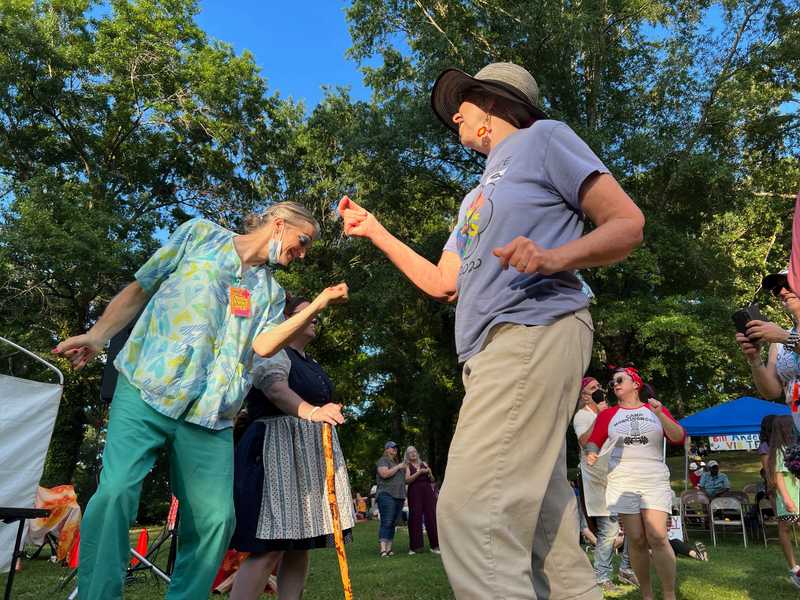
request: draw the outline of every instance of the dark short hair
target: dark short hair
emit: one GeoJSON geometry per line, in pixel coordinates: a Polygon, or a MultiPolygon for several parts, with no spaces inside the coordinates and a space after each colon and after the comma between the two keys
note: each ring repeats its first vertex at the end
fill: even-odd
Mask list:
{"type": "Polygon", "coordinates": [[[284,316],[288,318],[294,314],[298,306],[304,303],[310,303],[310,300],[300,295],[293,295],[287,294],[284,309],[284,316]]]}

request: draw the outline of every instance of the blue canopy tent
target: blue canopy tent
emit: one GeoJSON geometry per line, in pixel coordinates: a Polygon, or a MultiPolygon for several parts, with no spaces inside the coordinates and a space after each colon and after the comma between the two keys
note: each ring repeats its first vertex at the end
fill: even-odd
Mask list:
{"type": "Polygon", "coordinates": [[[687,439],[685,450],[685,487],[688,487],[688,460],[689,438],[693,436],[738,435],[759,433],[762,419],[769,415],[791,415],[790,407],[784,403],[772,402],[749,396],[744,396],[700,411],[684,418],[679,421],[686,431],[687,439]]]}

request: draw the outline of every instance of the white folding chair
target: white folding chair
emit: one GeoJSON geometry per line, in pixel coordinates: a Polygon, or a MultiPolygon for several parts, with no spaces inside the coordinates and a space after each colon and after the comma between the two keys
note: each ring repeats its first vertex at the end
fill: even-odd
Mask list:
{"type": "Polygon", "coordinates": [[[716,526],[722,527],[723,532],[725,527],[735,527],[741,529],[745,548],[747,547],[747,539],[746,528],[742,503],[737,498],[731,497],[718,497],[710,501],[709,509],[711,516],[712,540],[716,548],[716,526]],[[738,519],[731,513],[738,513],[738,519]]]}

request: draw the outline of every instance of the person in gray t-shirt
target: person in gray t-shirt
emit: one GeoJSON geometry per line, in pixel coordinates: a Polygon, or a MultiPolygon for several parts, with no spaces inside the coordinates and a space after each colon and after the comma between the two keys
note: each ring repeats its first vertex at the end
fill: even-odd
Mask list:
{"type": "Polygon", "coordinates": [[[388,440],[385,445],[383,456],[376,462],[376,477],[377,481],[376,494],[376,500],[379,510],[380,522],[379,531],[380,553],[381,557],[394,555],[392,548],[396,524],[404,505],[406,495],[405,474],[406,462],[397,462],[397,443],[388,440]]]}
{"type": "Polygon", "coordinates": [[[620,262],[641,242],[644,216],[587,144],[566,124],[549,119],[539,105],[537,81],[522,67],[509,63],[494,63],[472,76],[455,69],[444,70],[434,85],[431,101],[436,116],[459,136],[461,144],[486,156],[485,169],[477,184],[463,199],[456,223],[437,265],[429,262],[389,233],[371,213],[346,197],[338,205],[346,234],[370,239],[423,293],[443,302],[457,302],[455,333],[457,351],[464,368],[465,396],[451,446],[437,510],[443,563],[457,598],[550,597],[601,599],[590,566],[574,535],[574,498],[566,478],[564,439],[591,354],[593,327],[577,270],[620,262]],[[586,218],[596,227],[583,236],[586,218]]]}

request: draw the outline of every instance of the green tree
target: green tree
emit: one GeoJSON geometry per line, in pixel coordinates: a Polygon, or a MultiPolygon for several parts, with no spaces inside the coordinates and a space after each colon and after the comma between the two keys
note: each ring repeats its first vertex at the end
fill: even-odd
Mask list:
{"type": "MultiPolygon", "coordinates": [[[[56,341],[90,326],[114,294],[133,277],[135,270],[158,246],[163,233],[192,215],[201,214],[235,228],[244,211],[281,191],[283,184],[280,164],[293,130],[302,120],[302,108],[269,95],[251,54],[235,55],[230,46],[209,39],[195,23],[196,3],[188,0],[115,0],[103,7],[87,0],[15,1],[0,4],[0,271],[0,331],[28,347],[48,351],[56,341]]],[[[98,448],[80,449],[86,430],[90,439],[101,440],[106,410],[98,404],[100,362],[76,373],[59,361],[68,379],[45,473],[45,484],[71,481],[79,456],[92,457],[98,448]]],[[[97,465],[90,460],[83,478],[91,482],[97,465]]]]}

